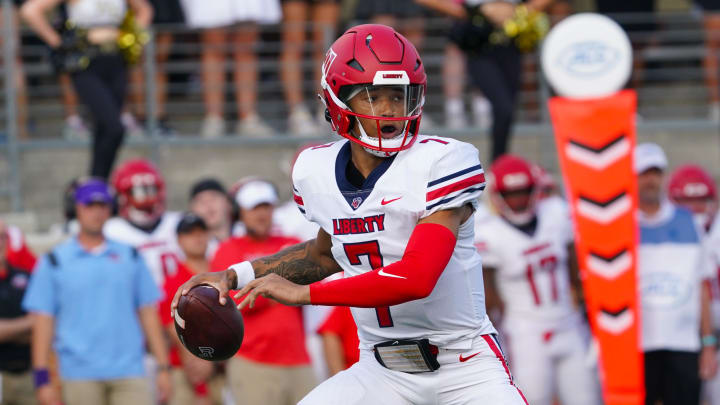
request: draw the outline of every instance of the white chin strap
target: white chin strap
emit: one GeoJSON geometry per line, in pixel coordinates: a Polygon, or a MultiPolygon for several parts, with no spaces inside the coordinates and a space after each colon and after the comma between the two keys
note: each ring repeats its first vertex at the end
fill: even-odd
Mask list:
{"type": "MultiPolygon", "coordinates": [[[[404,135],[405,137],[405,129],[404,127],[398,136],[388,139],[383,139],[382,143],[383,147],[392,148],[398,148],[402,146],[404,135]]],[[[361,124],[357,122],[360,133],[359,140],[365,143],[380,147],[379,138],[370,137],[364,130],[361,124]]],[[[389,157],[394,155],[398,152],[388,152],[375,150],[367,147],[363,147],[364,150],[373,155],[380,157],[389,157]]],[[[409,133],[408,136],[412,136],[409,133]]]]}

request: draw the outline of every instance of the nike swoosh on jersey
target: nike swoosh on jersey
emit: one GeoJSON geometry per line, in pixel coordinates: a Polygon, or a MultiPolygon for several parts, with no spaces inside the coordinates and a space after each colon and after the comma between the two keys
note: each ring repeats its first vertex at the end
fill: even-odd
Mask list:
{"type": "Polygon", "coordinates": [[[406,279],[406,277],[392,274],[384,272],[384,270],[383,269],[379,269],[381,270],[377,273],[381,276],[390,277],[395,278],[406,279]]]}
{"type": "Polygon", "coordinates": [[[462,353],[461,355],[460,353],[459,360],[460,362],[464,362],[468,360],[481,353],[482,352],[477,352],[467,357],[463,357],[462,353]]]}
{"type": "Polygon", "coordinates": [[[400,197],[389,200],[386,201],[383,197],[383,200],[381,201],[381,205],[385,205],[398,200],[402,198],[402,196],[400,197]]]}

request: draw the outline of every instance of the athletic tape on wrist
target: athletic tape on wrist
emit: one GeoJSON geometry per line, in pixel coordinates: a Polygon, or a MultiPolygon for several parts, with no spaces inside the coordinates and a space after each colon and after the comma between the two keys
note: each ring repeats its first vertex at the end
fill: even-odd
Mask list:
{"type": "Polygon", "coordinates": [[[253,267],[249,261],[243,261],[243,262],[235,264],[229,267],[236,273],[237,279],[236,289],[240,289],[255,279],[255,275],[253,267]]]}

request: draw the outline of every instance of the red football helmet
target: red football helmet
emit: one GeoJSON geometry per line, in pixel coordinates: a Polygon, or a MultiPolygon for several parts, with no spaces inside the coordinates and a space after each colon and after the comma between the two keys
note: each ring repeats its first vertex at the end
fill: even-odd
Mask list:
{"type": "Polygon", "coordinates": [[[149,226],[153,224],[161,217],[165,210],[166,193],[164,180],[154,165],[145,159],[133,159],[123,163],[112,175],[112,184],[117,193],[119,214],[132,223],[141,227],[149,226]]]}
{"type": "Polygon", "coordinates": [[[335,41],[327,52],[322,68],[321,86],[323,91],[320,97],[327,109],[327,114],[333,130],[342,136],[364,147],[368,152],[384,157],[409,148],[416,140],[423,108],[426,85],[424,66],[416,49],[407,39],[390,27],[377,24],[365,24],[351,28],[335,41]],[[378,137],[369,136],[356,118],[375,119],[378,137]],[[359,95],[369,114],[352,111],[347,102],[359,95]],[[392,90],[391,94],[382,96],[394,101],[391,107],[382,102],[379,93],[392,90]]]}
{"type": "Polygon", "coordinates": [[[701,167],[693,164],[688,164],[679,167],[671,174],[668,186],[668,193],[669,197],[673,202],[686,207],[694,213],[703,226],[709,226],[718,208],[718,199],[716,186],[710,175],[701,167]]]}
{"type": "Polygon", "coordinates": [[[518,225],[526,224],[532,220],[536,212],[538,196],[537,189],[537,181],[530,164],[522,158],[514,155],[506,154],[494,161],[490,168],[491,178],[489,194],[491,202],[500,214],[511,223],[518,225]],[[508,199],[515,193],[521,194],[519,200],[509,204],[508,199]],[[523,197],[522,192],[527,192],[527,201],[523,197]]]}

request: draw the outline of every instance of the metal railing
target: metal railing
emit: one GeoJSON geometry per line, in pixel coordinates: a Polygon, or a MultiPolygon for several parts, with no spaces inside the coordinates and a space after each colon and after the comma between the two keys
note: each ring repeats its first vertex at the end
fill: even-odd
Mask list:
{"type": "MultiPolygon", "coordinates": [[[[698,16],[690,13],[613,16],[621,22],[652,23],[652,29],[629,32],[641,68],[631,83],[637,88],[639,99],[639,129],[664,127],[697,128],[717,131],[717,124],[708,117],[708,93],[702,61],[706,54],[704,43],[705,34],[698,16]]],[[[262,39],[254,48],[259,55],[258,112],[276,131],[276,136],[265,139],[250,139],[232,134],[218,139],[205,139],[198,136],[198,129],[204,115],[202,93],[200,53],[202,45],[197,34],[184,26],[157,26],[162,32],[172,32],[174,39],[171,56],[164,68],[168,75],[168,99],[165,109],[171,124],[177,132],[177,136],[167,137],[158,135],[157,108],[154,80],[147,79],[143,88],[129,90],[143,92],[145,104],[145,136],[128,139],[128,143],[148,146],[156,155],[160,145],[222,143],[301,143],[308,140],[291,136],[286,126],[288,111],[283,94],[283,85],[280,76],[281,26],[262,26],[262,39]]],[[[20,156],[23,151],[35,148],[62,148],[88,145],[88,140],[64,139],[61,135],[64,117],[60,83],[47,62],[47,48],[26,29],[21,29],[22,44],[19,50],[27,83],[29,137],[20,140],[17,120],[7,118],[17,116],[17,90],[13,76],[17,70],[14,57],[16,44],[10,40],[3,41],[2,76],[4,80],[3,98],[4,108],[0,120],[0,131],[4,136],[0,151],[7,156],[6,181],[0,180],[0,194],[10,197],[12,209],[17,211],[23,208],[20,180],[20,156]]],[[[444,113],[442,68],[450,20],[441,18],[426,19],[421,50],[428,75],[428,92],[425,112],[435,123],[443,123],[444,113]]],[[[516,134],[551,133],[546,103],[551,93],[539,72],[538,54],[527,54],[521,88],[516,134]]],[[[302,59],[303,93],[307,106],[315,113],[316,67],[309,56],[312,44],[308,42],[304,49],[306,56],[302,59]]],[[[13,38],[12,0],[2,0],[4,18],[1,35],[5,38],[13,38]]],[[[224,113],[229,122],[236,119],[236,105],[231,100],[235,90],[229,78],[223,92],[226,99],[224,113]]],[[[474,127],[459,131],[444,130],[440,124],[437,133],[464,136],[478,136],[485,131],[474,127]]],[[[146,78],[153,78],[158,68],[154,57],[146,57],[141,67],[146,78]]],[[[327,47],[335,38],[335,30],[326,27],[323,48],[327,47]]],[[[146,48],[146,56],[156,54],[156,44],[152,39],[146,48]]],[[[223,66],[228,76],[235,67],[229,56],[223,66]]],[[[232,52],[234,44],[227,43],[227,52],[232,52]]],[[[127,108],[132,111],[135,106],[131,104],[127,108]]]]}

